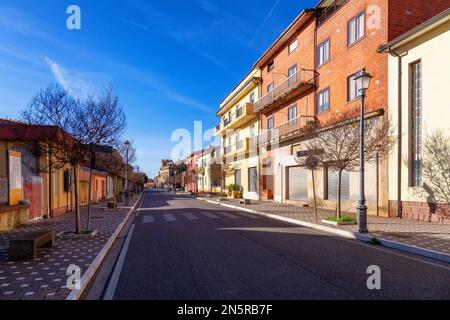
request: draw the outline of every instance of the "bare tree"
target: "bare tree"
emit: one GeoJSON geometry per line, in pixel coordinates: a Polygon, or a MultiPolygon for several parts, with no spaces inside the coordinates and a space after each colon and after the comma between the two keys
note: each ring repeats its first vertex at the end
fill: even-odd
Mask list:
{"type": "Polygon", "coordinates": [[[443,130],[437,130],[427,136],[424,142],[424,154],[422,164],[422,170],[424,182],[431,192],[436,203],[450,203],[450,137],[447,138],[443,130]]]}
{"type": "MultiPolygon", "coordinates": [[[[337,218],[341,218],[341,192],[342,174],[344,170],[353,171],[359,167],[360,161],[360,133],[358,112],[347,112],[335,114],[326,127],[319,127],[313,130],[314,137],[307,145],[318,157],[322,165],[332,169],[338,172],[337,208],[336,212],[337,218]]],[[[386,158],[389,152],[393,148],[395,141],[391,132],[390,120],[386,117],[379,117],[366,119],[365,130],[365,160],[370,163],[376,161],[377,156],[381,159],[386,158]]]]}
{"type": "Polygon", "coordinates": [[[135,145],[134,147],[134,142],[129,140],[120,140],[116,143],[115,147],[118,152],[122,158],[125,164],[125,173],[128,177],[128,184],[126,187],[127,194],[128,196],[129,188],[129,183],[131,180],[131,175],[133,171],[133,164],[137,161],[136,150],[135,145]],[[128,142],[128,148],[126,143],[126,142],[128,142]],[[128,166],[126,165],[128,162],[128,166]]]}
{"type": "MultiPolygon", "coordinates": [[[[117,150],[114,150],[112,154],[98,154],[96,159],[97,163],[96,167],[100,169],[108,172],[111,177],[115,180],[120,179],[120,178],[124,178],[126,169],[126,165],[122,157],[117,150]]],[[[116,197],[117,193],[115,181],[113,181],[113,200],[114,208],[116,205],[116,197]]]]}
{"type": "Polygon", "coordinates": [[[34,146],[38,153],[48,153],[50,161],[46,165],[41,166],[41,170],[51,170],[71,166],[73,171],[74,183],[76,227],[76,233],[81,233],[78,185],[78,168],[80,163],[84,162],[92,156],[92,145],[114,143],[125,130],[125,116],[118,102],[118,98],[114,95],[111,87],[106,88],[104,92],[97,98],[92,96],[83,101],[72,97],[68,91],[56,84],[52,84],[33,97],[27,110],[22,112],[22,118],[30,124],[52,126],[60,129],[58,134],[43,141],[38,135],[33,140],[42,142],[34,146]]]}

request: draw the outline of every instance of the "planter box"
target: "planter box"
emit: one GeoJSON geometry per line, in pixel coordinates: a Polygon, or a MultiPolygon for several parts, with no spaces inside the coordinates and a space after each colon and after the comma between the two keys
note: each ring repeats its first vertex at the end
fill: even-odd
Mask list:
{"type": "Polygon", "coordinates": [[[342,222],[329,221],[329,220],[322,219],[321,222],[327,224],[336,226],[351,225],[357,225],[357,223],[356,221],[342,222]]]}

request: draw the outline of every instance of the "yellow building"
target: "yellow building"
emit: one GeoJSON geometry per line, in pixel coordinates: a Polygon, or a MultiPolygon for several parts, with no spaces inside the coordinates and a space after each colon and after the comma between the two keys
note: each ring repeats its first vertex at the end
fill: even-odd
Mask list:
{"type": "Polygon", "coordinates": [[[37,155],[33,150],[33,140],[37,140],[41,136],[46,136],[56,134],[57,128],[48,126],[35,126],[0,118],[0,207],[11,207],[19,205],[25,201],[30,204],[28,221],[40,220],[44,217],[51,217],[60,215],[73,209],[74,199],[72,170],[70,166],[59,168],[52,167],[48,153],[41,150],[37,155]]]}
{"type": "Polygon", "coordinates": [[[450,105],[448,101],[448,93],[450,78],[450,8],[440,14],[413,29],[390,42],[379,51],[389,53],[389,111],[398,140],[397,145],[389,160],[389,204],[391,216],[445,223],[450,222],[449,184],[439,180],[440,176],[448,176],[448,172],[441,170],[450,162],[446,156],[435,162],[435,169],[429,152],[430,146],[438,147],[442,146],[439,142],[429,138],[437,132],[442,132],[444,139],[450,139],[450,105]],[[447,201],[442,192],[447,188],[447,201]],[[434,177],[430,180],[430,169],[434,177]],[[399,80],[399,71],[402,72],[399,80]]]}
{"type": "Polygon", "coordinates": [[[241,187],[245,199],[259,200],[259,160],[255,140],[259,132],[259,122],[258,117],[254,110],[254,103],[260,98],[260,90],[259,85],[261,77],[260,70],[253,69],[227,96],[220,105],[220,109],[217,114],[220,118],[220,123],[216,128],[215,135],[220,137],[223,150],[223,169],[228,173],[225,177],[225,186],[235,184],[241,187]]]}

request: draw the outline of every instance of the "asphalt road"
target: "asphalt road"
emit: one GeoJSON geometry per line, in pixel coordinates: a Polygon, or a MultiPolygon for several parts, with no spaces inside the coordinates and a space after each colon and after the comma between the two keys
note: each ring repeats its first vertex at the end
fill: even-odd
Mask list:
{"type": "Polygon", "coordinates": [[[135,219],[131,235],[122,253],[123,263],[116,266],[117,282],[112,284],[114,299],[125,300],[133,299],[156,300],[164,299],[203,300],[253,299],[257,300],[302,299],[450,299],[450,266],[350,240],[244,213],[172,193],[152,192],[147,191],[141,205],[141,209],[135,219]],[[381,290],[369,290],[367,286],[367,268],[373,265],[379,266],[381,271],[381,290]]]}

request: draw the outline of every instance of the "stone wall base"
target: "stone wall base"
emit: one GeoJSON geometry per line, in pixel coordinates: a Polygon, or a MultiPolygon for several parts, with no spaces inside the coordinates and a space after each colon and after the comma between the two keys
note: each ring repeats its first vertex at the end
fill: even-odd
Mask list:
{"type": "MultiPolygon", "coordinates": [[[[450,224],[450,204],[438,204],[422,202],[417,202],[406,201],[402,202],[403,210],[403,218],[406,219],[445,224],[450,224]]],[[[397,208],[397,201],[389,201],[389,216],[394,218],[398,217],[397,208]]]]}
{"type": "Polygon", "coordinates": [[[29,206],[14,206],[8,207],[0,208],[0,232],[9,231],[13,230],[22,225],[25,225],[29,223],[29,206]]]}

